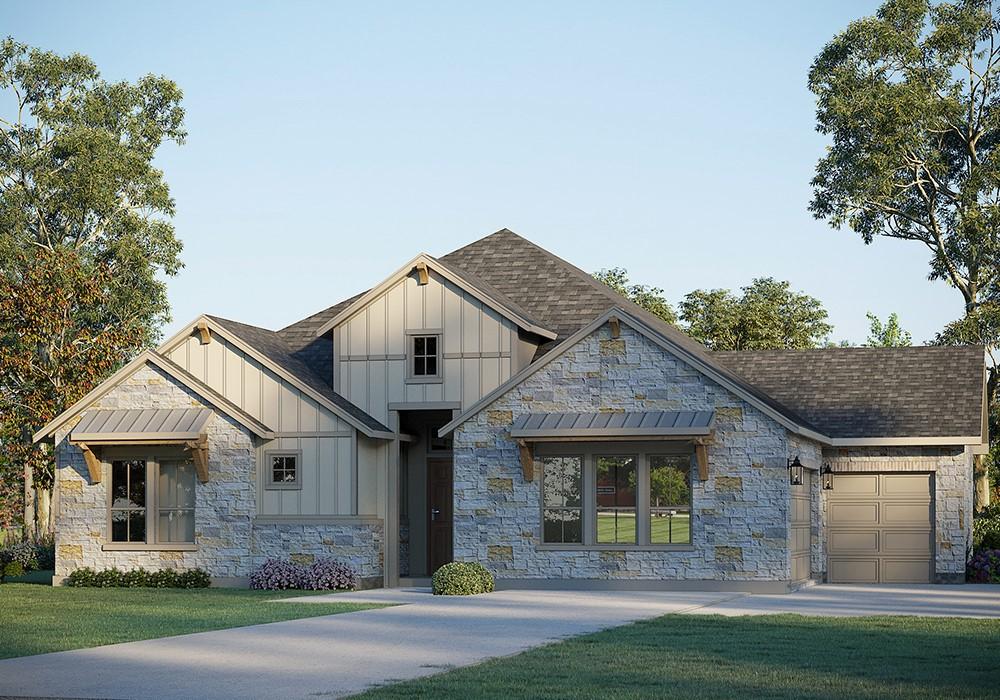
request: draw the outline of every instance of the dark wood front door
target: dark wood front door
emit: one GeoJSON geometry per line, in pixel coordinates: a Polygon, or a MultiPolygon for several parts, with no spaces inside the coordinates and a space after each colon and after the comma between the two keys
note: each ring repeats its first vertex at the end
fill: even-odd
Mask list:
{"type": "Polygon", "coordinates": [[[452,534],[453,474],[451,458],[427,458],[429,519],[428,532],[428,551],[429,573],[433,574],[439,567],[452,561],[452,534]]]}

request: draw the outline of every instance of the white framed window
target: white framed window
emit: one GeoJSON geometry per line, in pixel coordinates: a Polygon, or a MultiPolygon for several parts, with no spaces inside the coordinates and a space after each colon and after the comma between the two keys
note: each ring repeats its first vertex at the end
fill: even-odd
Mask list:
{"type": "Polygon", "coordinates": [[[267,451],[265,455],[265,488],[274,490],[301,489],[302,485],[301,470],[301,451],[267,451]]]}

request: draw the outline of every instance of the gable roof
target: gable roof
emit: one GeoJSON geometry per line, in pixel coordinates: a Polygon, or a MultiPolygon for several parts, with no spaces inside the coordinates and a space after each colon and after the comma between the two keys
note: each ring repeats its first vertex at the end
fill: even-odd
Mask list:
{"type": "Polygon", "coordinates": [[[420,254],[397,270],[377,286],[358,296],[350,303],[343,306],[335,315],[314,331],[315,336],[321,336],[349,318],[413,271],[416,266],[422,264],[486,304],[525,330],[551,340],[556,338],[557,334],[532,318],[529,312],[497,290],[486,280],[465,273],[426,254],[420,254]]]}
{"type": "MultiPolygon", "coordinates": [[[[530,364],[499,387],[481,399],[439,430],[440,437],[446,435],[508,391],[557,358],[609,321],[613,316],[694,367],[703,374],[744,400],[791,431],[809,438],[824,441],[829,439],[805,420],[714,361],[706,361],[707,352],[703,349],[696,353],[675,341],[671,334],[664,334],[659,327],[651,326],[628,310],[617,307],[612,307],[558,345],[552,351],[530,364]]],[[[662,326],[673,328],[667,324],[661,322],[662,326]]]]}
{"type": "Polygon", "coordinates": [[[56,417],[32,436],[33,442],[37,442],[51,435],[145,365],[149,364],[156,367],[262,438],[269,439],[274,437],[273,429],[244,411],[226,398],[167,358],[152,350],[146,350],[56,417]]]}
{"type": "MultiPolygon", "coordinates": [[[[266,366],[369,437],[392,439],[394,433],[385,425],[340,395],[300,358],[295,356],[280,335],[273,331],[214,316],[201,317],[209,322],[209,327],[216,331],[223,330],[222,335],[266,366]]],[[[197,321],[188,327],[187,334],[196,325],[197,321]]],[[[183,331],[174,338],[184,335],[183,331]]]]}
{"type": "Polygon", "coordinates": [[[949,437],[954,439],[983,437],[983,406],[980,400],[985,388],[985,352],[982,346],[953,347],[843,348],[725,352],[712,353],[716,359],[806,419],[831,438],[896,438],[949,437]]]}

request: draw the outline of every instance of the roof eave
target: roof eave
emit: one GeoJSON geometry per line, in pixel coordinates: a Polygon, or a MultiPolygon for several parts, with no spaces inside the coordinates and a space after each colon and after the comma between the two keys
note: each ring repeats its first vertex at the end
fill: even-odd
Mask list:
{"type": "Polygon", "coordinates": [[[559,336],[552,330],[542,327],[511,308],[507,303],[481,290],[448,265],[425,253],[421,253],[389,276],[379,284],[362,295],[354,302],[318,329],[315,334],[319,338],[351,317],[359,310],[386,291],[394,284],[411,273],[417,264],[424,263],[436,272],[494,309],[526,331],[550,340],[555,340],[559,336]]]}
{"type": "Polygon", "coordinates": [[[820,442],[829,443],[830,438],[808,427],[797,423],[738,386],[712,367],[680,346],[674,343],[621,307],[612,307],[562,342],[539,360],[530,364],[520,372],[439,430],[438,435],[443,437],[535,372],[562,355],[567,350],[600,328],[613,317],[618,317],[669,352],[680,357],[710,378],[752,405],[792,432],[820,442]]]}
{"type": "Polygon", "coordinates": [[[181,341],[190,335],[199,322],[205,322],[213,333],[219,333],[235,346],[252,358],[341,418],[368,437],[378,439],[393,439],[394,433],[370,427],[310,387],[248,343],[210,317],[203,314],[161,346],[162,352],[168,352],[181,341]]]}

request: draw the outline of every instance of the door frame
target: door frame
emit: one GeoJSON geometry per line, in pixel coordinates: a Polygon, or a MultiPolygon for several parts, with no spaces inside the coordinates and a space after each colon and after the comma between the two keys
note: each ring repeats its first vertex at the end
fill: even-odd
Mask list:
{"type": "Polygon", "coordinates": [[[448,508],[449,514],[448,524],[449,534],[448,539],[449,543],[447,561],[442,563],[448,563],[453,560],[454,548],[454,462],[452,454],[431,456],[429,454],[426,458],[426,467],[427,511],[425,515],[427,519],[427,535],[426,539],[427,551],[427,561],[428,575],[432,575],[436,569],[433,544],[434,540],[432,531],[436,522],[433,517],[433,500],[434,482],[431,476],[432,463],[446,463],[448,467],[449,478],[448,491],[450,503],[448,508]]]}

